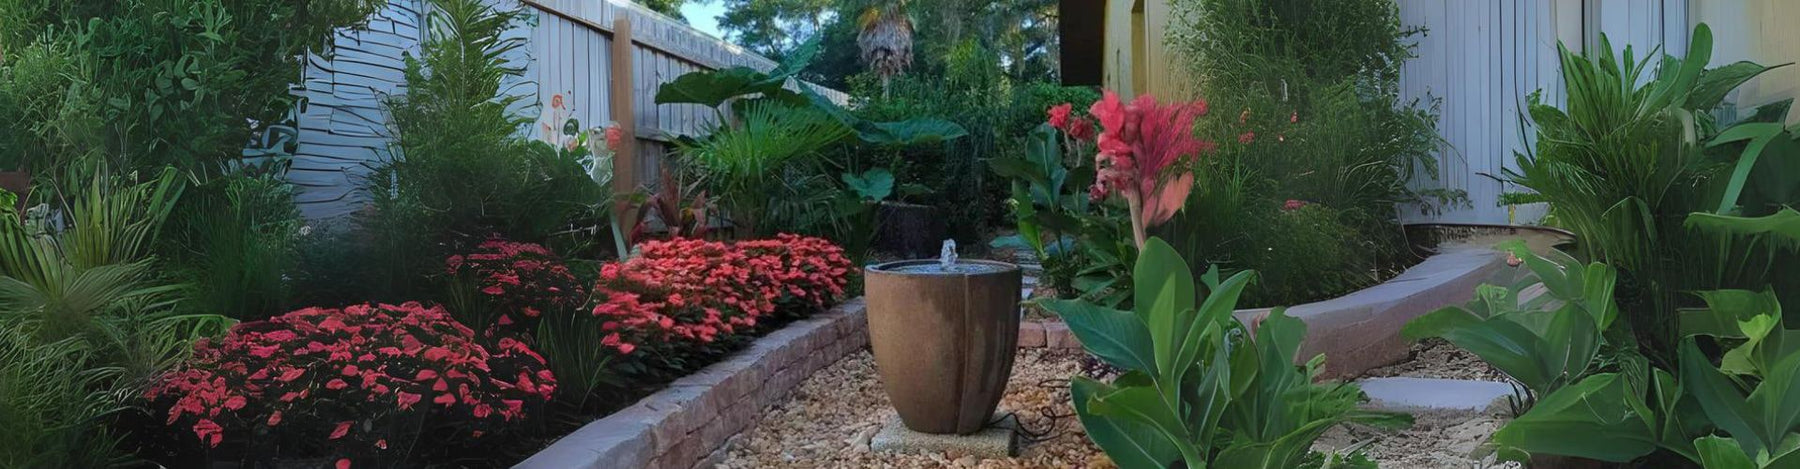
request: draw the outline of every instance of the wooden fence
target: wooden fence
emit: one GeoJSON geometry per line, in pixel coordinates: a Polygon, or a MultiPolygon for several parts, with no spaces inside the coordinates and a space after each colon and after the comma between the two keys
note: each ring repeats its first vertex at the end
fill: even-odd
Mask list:
{"type": "Polygon", "coordinates": [[[1541,218],[1543,206],[1505,207],[1497,204],[1502,193],[1521,190],[1500,181],[1506,168],[1516,169],[1515,152],[1525,151],[1530,131],[1520,120],[1530,94],[1541,89],[1546,103],[1563,102],[1557,47],[1559,39],[1573,49],[1598,46],[1600,34],[1607,34],[1616,50],[1631,46],[1638,58],[1661,45],[1668,54],[1684,55],[1690,27],[1687,0],[1400,0],[1402,23],[1427,29],[1427,34],[1418,39],[1417,57],[1403,64],[1400,92],[1407,98],[1440,99],[1439,133],[1447,143],[1439,153],[1436,178],[1423,175],[1413,180],[1414,187],[1460,189],[1468,194],[1470,205],[1428,215],[1412,209],[1401,214],[1408,221],[1499,223],[1527,223],[1541,218]]]}
{"type": "MultiPolygon", "coordinates": [[[[506,92],[524,98],[515,112],[536,118],[560,95],[564,107],[558,118],[573,117],[587,127],[619,126],[636,139],[615,161],[616,188],[627,191],[656,178],[671,136],[703,134],[715,124],[714,111],[699,105],[656,105],[653,99],[657,86],[691,71],[742,66],[769,71],[776,62],[714,38],[670,18],[622,0],[495,0],[500,7],[523,7],[533,14],[512,33],[528,42],[513,60],[525,67],[526,75],[505,85],[506,92]]],[[[299,114],[300,145],[288,178],[299,188],[298,203],[309,220],[343,218],[367,205],[360,188],[373,165],[396,156],[390,146],[393,137],[383,104],[387,96],[404,92],[404,56],[418,54],[420,41],[427,32],[425,13],[430,2],[422,0],[392,0],[362,28],[339,33],[334,39],[334,53],[329,57],[310,56],[299,93],[307,102],[299,114]]],[[[849,98],[844,93],[799,82],[842,104],[849,98]]],[[[521,130],[542,138],[542,125],[521,130]]],[[[554,122],[549,128],[559,132],[562,123],[554,122]]]]}

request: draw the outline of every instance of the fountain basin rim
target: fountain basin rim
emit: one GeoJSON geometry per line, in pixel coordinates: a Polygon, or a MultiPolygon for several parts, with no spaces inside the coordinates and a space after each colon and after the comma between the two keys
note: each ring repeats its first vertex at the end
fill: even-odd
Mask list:
{"type": "Polygon", "coordinates": [[[978,271],[959,272],[955,271],[913,271],[901,270],[909,267],[932,266],[939,266],[942,262],[938,259],[916,259],[912,260],[891,261],[865,267],[865,271],[872,274],[877,273],[886,275],[932,277],[953,276],[982,276],[997,275],[1020,272],[1020,267],[1016,264],[998,261],[974,259],[959,259],[952,265],[980,265],[985,267],[978,271]]]}

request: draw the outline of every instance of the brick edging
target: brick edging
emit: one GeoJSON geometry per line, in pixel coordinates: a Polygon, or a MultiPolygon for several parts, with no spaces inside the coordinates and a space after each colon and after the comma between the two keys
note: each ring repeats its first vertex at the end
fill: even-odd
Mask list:
{"type": "Polygon", "coordinates": [[[793,323],[756,340],[751,346],[697,372],[670,383],[668,387],[624,409],[590,423],[560,439],[518,465],[513,469],[687,469],[706,466],[709,458],[730,437],[749,427],[767,406],[779,402],[806,377],[868,344],[865,301],[860,297],[836,306],[825,313],[793,323]]]}

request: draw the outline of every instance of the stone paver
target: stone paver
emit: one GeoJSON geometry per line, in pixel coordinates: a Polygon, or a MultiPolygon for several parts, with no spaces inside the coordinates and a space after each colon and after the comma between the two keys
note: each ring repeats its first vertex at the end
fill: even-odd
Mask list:
{"type": "Polygon", "coordinates": [[[1017,455],[1018,444],[1015,420],[1010,416],[980,431],[967,435],[921,433],[906,428],[897,415],[886,421],[870,441],[870,448],[877,452],[889,451],[895,452],[953,454],[957,457],[968,456],[985,459],[1008,458],[1017,455]]]}
{"type": "Polygon", "coordinates": [[[1366,378],[1357,382],[1370,399],[1366,406],[1374,409],[1392,411],[1416,411],[1423,410],[1485,412],[1504,406],[1514,391],[1513,384],[1501,382],[1404,377],[1366,378]]]}

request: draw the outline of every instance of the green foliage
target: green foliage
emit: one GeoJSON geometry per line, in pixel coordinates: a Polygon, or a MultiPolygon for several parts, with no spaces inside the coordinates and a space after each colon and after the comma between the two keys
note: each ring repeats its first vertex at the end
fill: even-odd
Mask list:
{"type": "Polygon", "coordinates": [[[1196,280],[1185,262],[1166,242],[1152,238],[1135,266],[1134,310],[1120,311],[1083,301],[1051,300],[1043,305],[1062,316],[1089,352],[1126,372],[1110,384],[1076,376],[1070,385],[1074,406],[1089,435],[1122,469],[1163,468],[1178,460],[1191,468],[1218,467],[1288,468],[1308,460],[1312,443],[1329,428],[1341,423],[1405,424],[1410,418],[1355,410],[1364,397],[1354,385],[1315,382],[1324,357],[1309,360],[1304,368],[1294,365],[1306,324],[1277,310],[1259,325],[1252,341],[1232,315],[1240,294],[1255,274],[1244,271],[1221,281],[1215,268],[1199,278],[1207,294],[1196,291],[1196,280]]]}
{"type": "Polygon", "coordinates": [[[416,273],[430,270],[459,244],[498,234],[514,241],[541,242],[591,216],[606,196],[584,165],[592,163],[585,144],[565,149],[523,139],[519,134],[530,121],[511,111],[521,97],[505,93],[503,83],[522,76],[523,70],[509,59],[524,44],[522,39],[505,34],[523,19],[524,10],[499,8],[478,0],[435,0],[426,27],[431,31],[419,55],[406,63],[407,92],[387,102],[397,137],[393,157],[378,165],[364,187],[372,200],[373,212],[361,222],[369,241],[365,249],[375,258],[366,284],[374,298],[396,300],[418,294],[416,273]]]}
{"type": "Polygon", "coordinates": [[[170,217],[165,253],[177,277],[185,284],[183,308],[195,312],[219,314],[242,320],[260,319],[287,311],[290,306],[291,286],[288,278],[297,268],[303,223],[293,200],[293,189],[278,173],[231,175],[214,179],[189,191],[170,217]]]}
{"type": "Polygon", "coordinates": [[[1603,335],[1619,313],[1613,297],[1617,273],[1609,266],[1598,262],[1585,265],[1558,251],[1546,257],[1533,253],[1521,243],[1513,243],[1505,248],[1531,271],[1533,275],[1511,287],[1483,285],[1476,290],[1476,298],[1463,307],[1450,306],[1410,321],[1402,330],[1409,341],[1436,336],[1473,353],[1524,387],[1527,404],[1539,396],[1549,395],[1585,377],[1595,365],[1604,341],[1603,335]],[[1521,301],[1519,293],[1535,287],[1545,291],[1529,301],[1521,301]]]}
{"type": "MultiPolygon", "coordinates": [[[[682,169],[697,176],[724,210],[725,218],[744,236],[771,236],[779,231],[824,236],[843,244],[852,257],[864,256],[875,229],[874,204],[891,195],[894,185],[892,174],[888,172],[886,193],[876,193],[865,176],[850,174],[865,168],[856,162],[834,158],[831,151],[849,147],[852,134],[860,144],[875,148],[892,148],[957,140],[968,133],[956,123],[915,115],[889,121],[869,120],[814,92],[810,85],[796,84],[797,91],[787,87],[791,79],[816,58],[819,42],[810,40],[788,55],[778,67],[766,73],[742,67],[688,73],[658,88],[657,103],[705,104],[717,112],[718,124],[707,137],[681,143],[682,169]]],[[[908,184],[899,185],[915,196],[931,191],[908,184]]]]}
{"type": "Polygon", "coordinates": [[[1791,136],[1768,122],[1785,117],[1786,102],[1759,111],[1755,119],[1720,131],[1708,112],[1732,89],[1768,68],[1744,62],[1706,70],[1712,51],[1711,29],[1701,24],[1694,30],[1687,57],[1664,56],[1660,62],[1639,59],[1630,48],[1617,55],[1604,39],[1600,48],[1580,54],[1562,50],[1562,71],[1569,101],[1563,110],[1533,100],[1529,113],[1537,129],[1536,148],[1518,156],[1518,171],[1508,171],[1505,178],[1537,193],[1535,199],[1550,202],[1550,214],[1577,235],[1581,255],[1619,267],[1623,278],[1624,318],[1652,358],[1672,363],[1678,337],[1674,312],[1684,305],[1678,291],[1729,288],[1761,288],[1774,282],[1782,292],[1795,291],[1793,280],[1775,274],[1778,266],[1798,258],[1792,242],[1779,235],[1783,206],[1796,203],[1793,178],[1800,158],[1791,136]],[[1660,63],[1654,78],[1644,76],[1660,63]]]}
{"type": "Polygon", "coordinates": [[[6,31],[0,37],[0,119],[0,168],[28,167],[44,172],[87,157],[105,157],[122,170],[174,165],[186,171],[211,172],[219,161],[237,157],[246,143],[295,106],[288,89],[299,81],[305,53],[320,50],[335,29],[357,25],[384,2],[376,0],[277,0],[81,1],[9,0],[0,4],[6,31]]]}
{"type": "Polygon", "coordinates": [[[1410,185],[1417,176],[1433,176],[1442,141],[1436,134],[1436,103],[1402,100],[1398,90],[1400,62],[1413,56],[1411,38],[1422,32],[1402,26],[1394,0],[1360,0],[1325,2],[1289,0],[1181,0],[1173,3],[1178,13],[1168,40],[1197,80],[1199,94],[1220,117],[1200,120],[1198,134],[1219,146],[1196,163],[1196,185],[1182,213],[1155,232],[1187,254],[1237,269],[1258,270],[1269,285],[1248,298],[1255,305],[1293,304],[1325,299],[1374,284],[1403,265],[1407,251],[1396,220],[1401,206],[1416,206],[1425,211],[1465,202],[1462,193],[1414,190],[1410,185]],[[1279,212],[1299,202],[1313,211],[1279,212]]]}
{"type": "MultiPolygon", "coordinates": [[[[860,149],[863,156],[891,169],[901,181],[931,188],[933,193],[917,202],[937,207],[944,215],[949,235],[963,245],[978,245],[994,226],[1001,225],[1005,214],[1001,208],[1011,203],[1011,182],[995,179],[991,161],[1026,159],[1032,140],[1044,138],[1032,132],[1044,123],[1046,109],[1067,102],[1083,110],[1100,96],[1089,88],[1062,87],[1051,83],[1018,81],[1007,76],[993,53],[973,42],[958,46],[948,71],[941,75],[917,74],[893,78],[884,98],[877,81],[861,79],[852,82],[852,95],[865,96],[854,112],[870,120],[904,119],[916,116],[938,116],[967,130],[967,136],[939,145],[916,145],[895,149],[860,149]]],[[[1066,182],[1064,188],[1085,195],[1086,187],[1081,181],[1066,182]]],[[[1004,178],[1012,179],[1012,174],[999,174],[1004,178]]]]}
{"type": "Polygon", "coordinates": [[[187,354],[192,340],[221,331],[229,321],[214,315],[177,315],[173,308],[180,286],[169,284],[156,274],[157,261],[151,249],[171,208],[182,193],[181,181],[172,168],[142,182],[100,171],[88,172],[85,187],[70,188],[66,199],[51,200],[67,224],[59,225],[39,214],[24,219],[0,213],[0,362],[0,425],[16,431],[0,449],[0,463],[25,467],[101,467],[123,461],[117,439],[104,429],[105,419],[129,408],[125,399],[138,395],[142,385],[187,354]]]}
{"type": "Polygon", "coordinates": [[[16,331],[0,328],[0,425],[9,431],[8,437],[0,441],[0,466],[23,468],[54,467],[107,467],[126,461],[119,440],[102,426],[102,418],[127,410],[127,405],[111,394],[107,384],[115,379],[118,370],[109,368],[81,369],[81,365],[94,361],[93,353],[78,340],[70,339],[41,345],[16,331]]]}

